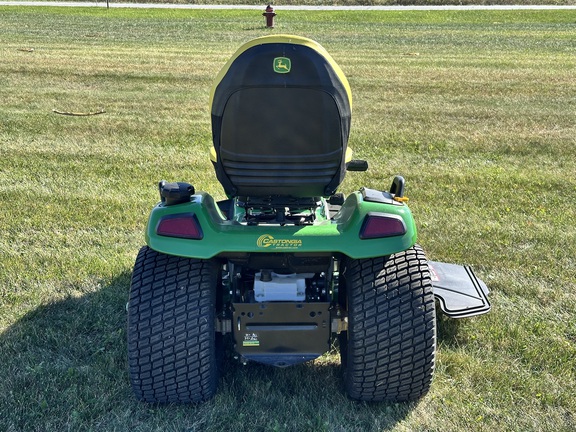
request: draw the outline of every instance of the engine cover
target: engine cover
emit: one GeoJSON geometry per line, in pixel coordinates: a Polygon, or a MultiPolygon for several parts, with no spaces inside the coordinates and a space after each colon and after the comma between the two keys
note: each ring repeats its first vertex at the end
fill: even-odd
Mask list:
{"type": "Polygon", "coordinates": [[[254,290],[255,300],[260,303],[265,302],[290,301],[297,302],[303,302],[306,298],[306,278],[311,278],[315,275],[311,273],[297,274],[288,274],[286,275],[263,271],[255,274],[254,290]]]}

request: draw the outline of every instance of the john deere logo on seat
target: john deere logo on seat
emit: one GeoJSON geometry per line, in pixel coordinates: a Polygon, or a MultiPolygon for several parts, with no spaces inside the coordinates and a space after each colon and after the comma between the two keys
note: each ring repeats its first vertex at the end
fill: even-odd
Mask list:
{"type": "Polygon", "coordinates": [[[283,57],[278,57],[274,59],[274,64],[273,66],[274,72],[283,74],[285,73],[289,73],[291,69],[291,61],[289,58],[283,57]]]}

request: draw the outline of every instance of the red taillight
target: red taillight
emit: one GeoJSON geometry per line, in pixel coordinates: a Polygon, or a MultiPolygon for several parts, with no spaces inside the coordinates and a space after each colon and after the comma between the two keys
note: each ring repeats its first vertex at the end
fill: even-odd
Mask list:
{"type": "Polygon", "coordinates": [[[156,231],[157,234],[163,236],[193,239],[203,239],[203,234],[200,225],[195,215],[190,213],[186,214],[180,214],[164,216],[159,222],[156,231]]]}
{"type": "Polygon", "coordinates": [[[365,239],[382,238],[396,236],[400,236],[406,234],[406,227],[402,218],[398,215],[379,213],[367,213],[360,232],[360,238],[365,239]]]}

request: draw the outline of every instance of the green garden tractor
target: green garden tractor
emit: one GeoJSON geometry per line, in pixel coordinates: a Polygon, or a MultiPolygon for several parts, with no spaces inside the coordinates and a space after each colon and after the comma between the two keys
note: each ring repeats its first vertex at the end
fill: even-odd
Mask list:
{"type": "Polygon", "coordinates": [[[490,311],[486,287],[468,267],[428,261],[417,241],[416,224],[406,203],[404,178],[395,176],[388,190],[363,188],[346,196],[336,191],[347,171],[366,171],[367,162],[352,159],[352,151],[347,147],[351,118],[351,91],[345,75],[324,48],[314,41],[297,36],[273,35],[247,42],[233,56],[218,75],[210,97],[213,142],[211,161],[228,199],[220,201],[186,183],[159,183],[160,202],[152,209],[146,231],[146,243],[137,256],[132,278],[128,311],[128,353],[131,384],[138,399],[152,403],[188,403],[205,401],[215,395],[222,356],[232,348],[237,361],[285,367],[313,360],[338,343],[346,392],[354,400],[408,402],[422,397],[430,388],[435,362],[436,340],[436,305],[451,317],[469,317],[490,311]]]}

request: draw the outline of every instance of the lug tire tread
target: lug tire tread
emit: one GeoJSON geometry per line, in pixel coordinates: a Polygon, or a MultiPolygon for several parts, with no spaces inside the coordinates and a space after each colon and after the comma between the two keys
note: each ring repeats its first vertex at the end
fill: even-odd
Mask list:
{"type": "Polygon", "coordinates": [[[187,403],[204,401],[211,398],[216,390],[218,371],[215,350],[215,300],[216,268],[210,261],[184,258],[159,253],[146,246],[139,251],[132,276],[128,309],[128,357],[131,384],[136,397],[140,400],[152,403],[187,403]]]}
{"type": "Polygon", "coordinates": [[[351,398],[368,401],[386,401],[401,402],[419,399],[428,392],[433,374],[436,348],[435,303],[427,260],[421,248],[417,245],[406,251],[387,257],[347,261],[345,274],[348,296],[348,332],[347,345],[342,352],[347,392],[351,398]]]}

